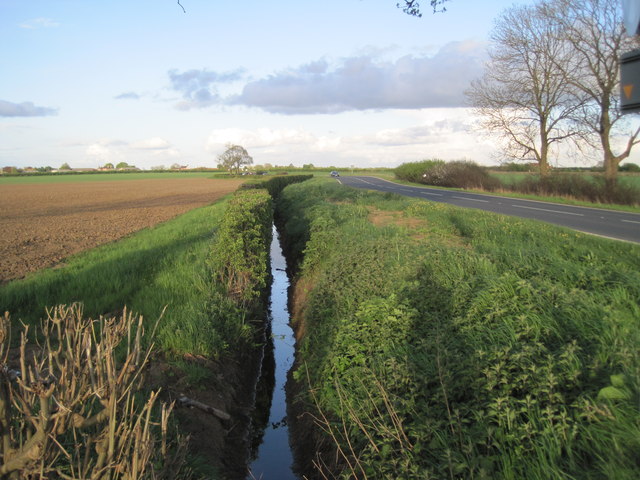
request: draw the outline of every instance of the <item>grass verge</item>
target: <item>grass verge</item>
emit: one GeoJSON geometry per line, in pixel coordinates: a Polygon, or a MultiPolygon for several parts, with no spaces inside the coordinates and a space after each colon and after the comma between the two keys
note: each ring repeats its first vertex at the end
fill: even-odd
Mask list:
{"type": "Polygon", "coordinates": [[[32,324],[44,315],[45,307],[60,304],[84,303],[85,315],[92,316],[120,311],[125,304],[130,310],[150,319],[157,319],[167,306],[158,338],[161,348],[178,352],[209,353],[210,348],[203,345],[212,343],[200,331],[208,287],[206,263],[214,232],[223,215],[227,200],[195,210],[162,224],[142,231],[123,240],[94,249],[69,258],[63,266],[38,272],[20,280],[12,282],[0,288],[0,305],[16,319],[32,324]]]}
{"type": "Polygon", "coordinates": [[[316,429],[299,428],[299,441],[318,454],[308,461],[329,476],[367,478],[589,478],[632,479],[640,467],[640,247],[601,239],[544,224],[395,196],[355,190],[316,181],[286,188],[277,208],[284,216],[289,248],[300,262],[294,310],[299,339],[298,361],[294,375],[302,392],[295,407],[312,415],[316,429]]]}

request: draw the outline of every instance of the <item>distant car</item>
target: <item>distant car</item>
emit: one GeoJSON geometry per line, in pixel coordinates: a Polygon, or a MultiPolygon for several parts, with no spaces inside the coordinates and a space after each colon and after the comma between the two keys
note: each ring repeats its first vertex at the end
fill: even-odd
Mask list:
{"type": "Polygon", "coordinates": [[[330,173],[331,177],[338,177],[340,176],[338,172],[337,171],[333,171],[331,172],[330,173]]]}

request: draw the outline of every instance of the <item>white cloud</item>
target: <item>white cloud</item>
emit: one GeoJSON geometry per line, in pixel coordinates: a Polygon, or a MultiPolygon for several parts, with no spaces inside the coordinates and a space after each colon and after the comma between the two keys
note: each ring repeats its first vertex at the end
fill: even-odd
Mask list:
{"type": "Polygon", "coordinates": [[[160,137],[152,137],[147,139],[131,142],[115,139],[101,139],[87,146],[85,150],[85,154],[100,165],[107,162],[116,163],[122,161],[141,167],[150,165],[150,162],[157,162],[161,160],[170,160],[180,156],[179,150],[172,146],[170,142],[160,137]]]}
{"type": "MultiPolygon", "coordinates": [[[[349,131],[342,129],[339,133],[327,132],[323,125],[316,129],[304,128],[261,128],[251,129],[229,128],[213,130],[207,139],[206,150],[215,155],[222,153],[227,143],[239,144],[245,147],[253,157],[255,163],[288,164],[292,162],[297,165],[312,163],[316,165],[333,165],[342,167],[351,165],[370,166],[393,166],[401,163],[435,157],[447,160],[469,158],[480,163],[488,163],[494,146],[481,140],[472,130],[474,120],[469,115],[469,109],[426,109],[408,112],[395,111],[395,118],[406,124],[399,128],[355,127],[349,131]]],[[[354,115],[354,121],[371,116],[365,113],[354,115]]]]}
{"type": "Polygon", "coordinates": [[[274,113],[299,114],[338,113],[351,110],[412,109],[448,107],[460,107],[465,105],[464,91],[471,80],[481,75],[485,56],[485,43],[467,41],[448,43],[433,56],[404,56],[393,61],[376,61],[375,57],[365,55],[341,59],[337,64],[331,65],[324,59],[253,81],[245,85],[241,94],[229,99],[229,103],[255,107],[274,113]]]}
{"type": "Polygon", "coordinates": [[[399,58],[389,59],[389,53],[393,50],[365,49],[357,56],[347,57],[334,61],[323,58],[261,78],[245,83],[240,92],[232,95],[219,93],[218,87],[223,84],[234,84],[244,79],[245,73],[243,69],[221,73],[203,69],[190,70],[180,73],[175,69],[168,72],[172,89],[182,94],[182,99],[175,107],[184,110],[222,105],[236,105],[258,108],[270,113],[289,114],[334,114],[347,111],[465,107],[464,93],[472,79],[479,77],[482,73],[486,56],[486,43],[472,41],[460,41],[446,44],[433,54],[406,55],[399,58]]]}
{"type": "Polygon", "coordinates": [[[35,117],[57,115],[58,109],[47,107],[36,106],[31,102],[14,103],[6,101],[0,100],[0,117],[35,117]]]}
{"type": "Polygon", "coordinates": [[[125,92],[121,94],[120,94],[113,98],[120,100],[123,99],[128,99],[137,100],[141,98],[142,97],[138,94],[134,92],[125,92]]]}
{"type": "Polygon", "coordinates": [[[182,94],[183,99],[175,106],[180,110],[189,110],[193,108],[204,108],[221,103],[222,99],[218,93],[216,86],[220,84],[232,83],[239,80],[243,77],[244,73],[243,69],[238,69],[234,71],[220,73],[203,69],[202,70],[194,69],[180,73],[176,69],[172,69],[168,73],[172,88],[182,94]]]}
{"type": "Polygon", "coordinates": [[[171,144],[166,140],[162,138],[158,137],[154,137],[148,139],[142,140],[131,144],[131,148],[141,150],[166,150],[171,148],[171,144]]]}
{"type": "Polygon", "coordinates": [[[235,128],[227,128],[213,130],[207,139],[207,149],[210,151],[216,151],[224,148],[225,144],[236,144],[244,146],[246,148],[261,148],[274,146],[309,145],[315,143],[315,137],[310,133],[304,130],[292,128],[277,129],[265,128],[259,128],[254,130],[250,130],[235,128]]]}
{"type": "Polygon", "coordinates": [[[59,23],[49,18],[40,17],[38,18],[30,19],[20,24],[19,27],[25,29],[53,28],[61,26],[59,23]]]}
{"type": "Polygon", "coordinates": [[[110,149],[103,145],[97,144],[93,144],[88,146],[86,150],[86,154],[91,157],[101,161],[105,161],[109,160],[110,156],[110,149]]]}
{"type": "Polygon", "coordinates": [[[374,145],[389,146],[413,145],[420,144],[426,145],[448,141],[455,140],[455,136],[461,134],[466,134],[470,132],[471,126],[465,122],[459,119],[444,119],[431,122],[423,125],[399,129],[387,129],[379,131],[374,135],[366,138],[367,142],[374,145]]]}

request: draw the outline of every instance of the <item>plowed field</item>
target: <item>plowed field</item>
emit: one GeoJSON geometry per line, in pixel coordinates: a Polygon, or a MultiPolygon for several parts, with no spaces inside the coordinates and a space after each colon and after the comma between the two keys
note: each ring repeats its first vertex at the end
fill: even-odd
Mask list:
{"type": "Polygon", "coordinates": [[[16,185],[0,185],[0,283],[23,277],[28,273],[60,263],[64,258],[84,250],[116,240],[144,228],[150,227],[193,209],[210,203],[235,190],[241,184],[242,180],[218,180],[202,178],[162,179],[16,185]]]}

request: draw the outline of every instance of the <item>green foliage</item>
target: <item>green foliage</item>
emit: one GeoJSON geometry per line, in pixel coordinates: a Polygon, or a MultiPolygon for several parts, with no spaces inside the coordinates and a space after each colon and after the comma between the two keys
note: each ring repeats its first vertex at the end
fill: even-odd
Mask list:
{"type": "Polygon", "coordinates": [[[236,193],[229,202],[214,243],[211,258],[211,269],[217,281],[223,288],[225,294],[244,310],[253,306],[263,295],[268,285],[269,275],[269,246],[271,241],[273,212],[271,197],[267,192],[258,190],[243,190],[236,193]]]}
{"type": "Polygon", "coordinates": [[[337,478],[632,478],[640,459],[640,247],[587,236],[548,225],[433,203],[353,190],[316,181],[286,188],[279,202],[291,251],[301,262],[298,275],[308,288],[303,318],[294,319],[304,324],[295,379],[307,386],[306,407],[322,425],[319,443],[332,442],[340,454],[328,451],[322,460],[337,478]],[[397,221],[376,227],[370,218],[373,210],[397,215],[397,221]]]}
{"type": "Polygon", "coordinates": [[[470,189],[482,189],[487,191],[491,191],[495,190],[501,186],[500,182],[494,177],[490,176],[487,169],[472,162],[462,161],[454,161],[436,165],[426,170],[422,177],[421,182],[428,185],[470,189]]]}
{"type": "Polygon", "coordinates": [[[265,181],[249,182],[242,185],[243,188],[265,188],[269,193],[273,199],[277,199],[284,188],[290,184],[299,183],[313,178],[313,175],[289,175],[285,176],[280,176],[272,177],[265,181]]]}
{"type": "Polygon", "coordinates": [[[444,161],[436,159],[431,160],[426,160],[419,162],[412,162],[399,165],[394,171],[396,178],[417,183],[422,183],[423,175],[429,170],[439,165],[445,165],[444,161]]]}
{"type": "Polygon", "coordinates": [[[421,162],[407,163],[398,166],[395,170],[396,178],[412,182],[435,186],[474,189],[483,189],[488,191],[492,191],[500,187],[500,181],[496,178],[491,176],[486,168],[478,165],[472,162],[460,161],[445,162],[440,160],[426,160],[421,162]]]}
{"type": "Polygon", "coordinates": [[[618,166],[618,171],[623,172],[640,172],[640,165],[634,163],[630,163],[628,162],[624,164],[618,166]]]}

